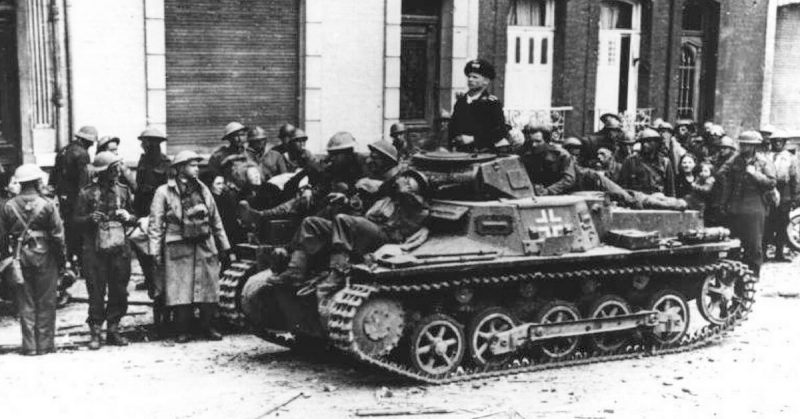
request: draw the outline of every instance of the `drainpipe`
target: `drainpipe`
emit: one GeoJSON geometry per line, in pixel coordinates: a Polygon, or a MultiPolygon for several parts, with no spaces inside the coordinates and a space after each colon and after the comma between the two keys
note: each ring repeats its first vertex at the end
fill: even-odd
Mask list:
{"type": "Polygon", "coordinates": [[[54,67],[54,91],[52,99],[56,111],[55,130],[56,137],[55,142],[56,151],[60,150],[67,142],[68,124],[68,113],[66,88],[67,84],[67,61],[65,51],[66,35],[63,10],[61,0],[50,0],[49,10],[52,38],[53,63],[54,67]]]}

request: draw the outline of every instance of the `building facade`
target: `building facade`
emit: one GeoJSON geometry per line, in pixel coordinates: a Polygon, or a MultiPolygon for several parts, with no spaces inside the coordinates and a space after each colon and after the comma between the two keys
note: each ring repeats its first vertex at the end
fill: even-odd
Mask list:
{"type": "Polygon", "coordinates": [[[322,151],[330,135],[342,130],[351,131],[363,146],[384,136],[393,122],[402,121],[420,136],[434,135],[441,120],[467,85],[461,70],[469,59],[480,56],[494,63],[499,73],[490,90],[504,101],[508,121],[515,126],[533,120],[554,123],[570,135],[581,135],[597,129],[601,113],[623,113],[629,125],[655,118],[715,120],[733,134],[769,123],[791,129],[800,129],[793,115],[800,109],[800,84],[794,74],[800,59],[800,0],[375,0],[0,0],[0,163],[9,166],[26,160],[51,165],[56,151],[80,125],[96,125],[102,135],[120,136],[122,154],[131,162],[139,156],[138,133],[149,124],[168,132],[168,153],[188,147],[207,154],[220,144],[223,126],[231,120],[262,126],[273,133],[286,121],[306,129],[311,150],[322,151]]]}

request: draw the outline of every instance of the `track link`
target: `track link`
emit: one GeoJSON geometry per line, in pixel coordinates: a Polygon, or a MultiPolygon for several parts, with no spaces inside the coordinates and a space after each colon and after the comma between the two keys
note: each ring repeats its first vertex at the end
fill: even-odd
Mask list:
{"type": "Polygon", "coordinates": [[[219,317],[225,327],[229,329],[240,330],[245,327],[245,318],[240,309],[239,303],[241,290],[243,283],[256,265],[256,261],[245,260],[232,263],[228,269],[224,270],[220,276],[219,287],[219,317]]]}
{"type": "Polygon", "coordinates": [[[429,384],[441,384],[533,372],[544,370],[636,358],[643,356],[661,355],[685,352],[712,344],[747,318],[754,302],[756,278],[745,264],[730,260],[721,260],[711,264],[686,266],[640,266],[555,272],[518,273],[494,276],[474,276],[456,280],[410,285],[372,284],[352,284],[336,294],[328,324],[329,335],[335,347],[360,361],[393,374],[429,384]],[[694,333],[683,337],[680,341],[669,345],[638,344],[628,345],[612,352],[577,352],[569,358],[560,360],[532,359],[518,356],[501,365],[472,368],[461,368],[446,375],[432,375],[421,373],[385,357],[379,358],[372,357],[359,350],[353,339],[352,326],[353,319],[359,307],[368,299],[377,294],[403,294],[445,289],[467,285],[497,285],[525,281],[554,280],[578,280],[586,278],[605,280],[636,274],[665,274],[687,276],[713,273],[727,270],[744,284],[742,309],[722,325],[705,325],[694,333]]]}

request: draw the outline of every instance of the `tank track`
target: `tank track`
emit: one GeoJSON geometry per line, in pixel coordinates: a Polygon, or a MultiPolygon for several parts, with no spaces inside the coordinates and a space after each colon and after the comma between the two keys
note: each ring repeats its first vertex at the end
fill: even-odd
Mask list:
{"type": "Polygon", "coordinates": [[[491,276],[473,276],[456,280],[409,285],[363,284],[353,284],[335,295],[328,324],[329,336],[337,348],[364,363],[393,374],[429,384],[441,384],[480,379],[597,363],[638,358],[644,356],[661,355],[685,352],[712,344],[747,318],[754,302],[756,278],[745,264],[730,260],[721,260],[711,264],[688,266],[638,266],[617,268],[589,269],[549,273],[522,273],[491,276]],[[742,308],[723,325],[705,325],[694,333],[683,337],[679,342],[670,345],[632,344],[612,352],[577,352],[570,357],[556,361],[545,359],[529,359],[519,355],[503,365],[480,367],[460,367],[454,372],[444,375],[432,375],[421,373],[387,358],[376,358],[363,353],[355,344],[351,331],[354,317],[360,305],[374,295],[384,293],[411,293],[452,288],[467,285],[497,285],[525,281],[548,280],[577,280],[588,278],[603,280],[635,274],[667,274],[687,276],[712,273],[727,271],[743,281],[744,288],[742,308]]]}
{"type": "Polygon", "coordinates": [[[239,307],[240,290],[243,282],[247,279],[246,276],[256,265],[256,261],[245,260],[232,263],[228,269],[224,270],[220,276],[219,285],[219,317],[225,328],[233,330],[241,330],[246,326],[245,318],[239,307]]]}

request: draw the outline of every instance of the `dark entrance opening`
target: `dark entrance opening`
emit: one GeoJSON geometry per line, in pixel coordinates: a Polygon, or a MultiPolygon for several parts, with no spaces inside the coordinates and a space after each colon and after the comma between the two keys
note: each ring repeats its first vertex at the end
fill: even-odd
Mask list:
{"type": "Polygon", "coordinates": [[[440,28],[441,17],[440,2],[436,1],[404,0],[402,4],[400,94],[400,118],[412,134],[427,136],[434,123],[438,108],[440,28]]]}
{"type": "Polygon", "coordinates": [[[16,12],[13,0],[0,0],[0,163],[7,168],[18,164],[20,155],[20,124],[19,101],[19,76],[17,52],[16,21],[16,12]]]}

